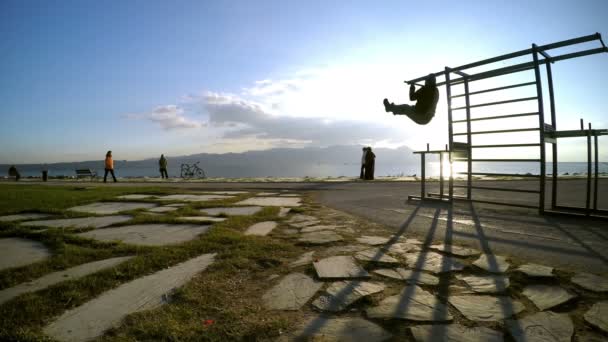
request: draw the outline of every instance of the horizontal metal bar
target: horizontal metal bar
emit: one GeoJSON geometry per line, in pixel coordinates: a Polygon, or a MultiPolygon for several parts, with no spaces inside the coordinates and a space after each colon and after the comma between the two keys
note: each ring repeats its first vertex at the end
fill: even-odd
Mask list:
{"type": "Polygon", "coordinates": [[[552,138],[560,138],[579,137],[596,136],[608,135],[608,130],[604,129],[593,129],[589,130],[570,130],[560,131],[546,132],[546,135],[552,138]]]}
{"type": "Polygon", "coordinates": [[[552,58],[549,54],[540,48],[538,48],[537,51],[550,62],[553,63],[552,58]]]}
{"type": "Polygon", "coordinates": [[[514,129],[504,130],[484,131],[479,131],[467,133],[454,133],[453,136],[457,136],[471,134],[471,135],[480,134],[486,134],[505,133],[518,132],[533,131],[537,131],[540,129],[538,128],[526,128],[524,129],[514,129]]]}
{"type": "Polygon", "coordinates": [[[446,153],[449,151],[443,150],[432,150],[428,151],[415,151],[412,153],[417,154],[435,154],[446,153]]]}
{"type": "MultiPolygon", "coordinates": [[[[527,62],[523,63],[501,68],[487,71],[471,75],[466,79],[470,82],[493,77],[534,69],[534,62],[527,62]]],[[[551,58],[555,62],[599,53],[608,52],[608,48],[597,48],[568,54],[561,55],[551,58]]],[[[457,78],[450,80],[450,85],[457,85],[464,82],[464,78],[457,78]]],[[[546,64],[547,60],[538,60],[539,65],[546,64]]],[[[438,86],[445,85],[445,82],[441,82],[436,84],[438,86]]]]}
{"type": "Polygon", "coordinates": [[[423,197],[414,195],[409,195],[408,197],[408,201],[411,200],[430,201],[446,203],[450,203],[452,201],[447,198],[445,194],[443,198],[441,198],[423,197]]]}
{"type": "MultiPolygon", "coordinates": [[[[523,189],[507,188],[484,187],[482,187],[484,186],[472,186],[469,188],[474,189],[481,190],[502,191],[511,192],[532,193],[540,193],[540,191],[538,190],[527,190],[523,189]]],[[[454,185],[455,188],[467,188],[467,186],[465,185],[454,185]]]]}
{"type": "MultiPolygon", "coordinates": [[[[453,71],[459,71],[505,60],[523,56],[534,51],[530,48],[506,54],[467,64],[450,69],[453,71]]],[[[594,34],[590,35],[553,43],[540,46],[538,48],[546,50],[578,44],[596,40],[601,40],[601,36],[598,32],[594,34]]],[[[407,83],[418,82],[426,79],[426,75],[406,82],[407,83]]],[[[445,70],[440,72],[434,73],[436,77],[445,75],[445,70]]]]}
{"type": "MultiPolygon", "coordinates": [[[[536,205],[529,205],[513,203],[499,202],[492,201],[480,200],[470,199],[472,200],[468,200],[468,201],[479,203],[508,206],[526,208],[533,209],[537,209],[540,208],[536,205]]],[[[456,197],[453,199],[460,200],[467,200],[466,198],[467,197],[457,198],[456,197]]]]}
{"type": "MultiPolygon", "coordinates": [[[[536,83],[534,80],[533,82],[529,82],[500,87],[496,88],[493,88],[479,91],[471,92],[468,93],[469,96],[474,95],[490,92],[508,89],[532,85],[535,85],[536,83]]],[[[464,94],[460,94],[451,96],[452,100],[454,98],[463,97],[467,95],[466,93],[464,94]]]]}
{"type": "Polygon", "coordinates": [[[485,145],[474,145],[470,147],[472,148],[499,148],[524,147],[538,147],[541,145],[537,143],[525,143],[523,144],[505,144],[485,145]]]}
{"type": "MultiPolygon", "coordinates": [[[[533,209],[538,209],[538,206],[534,206],[530,205],[513,203],[500,202],[490,201],[471,199],[466,198],[468,197],[453,195],[453,200],[472,202],[499,205],[518,207],[528,208],[533,209]]],[[[439,194],[435,193],[430,193],[427,195],[432,196],[439,196],[439,194]]]]}
{"type": "MultiPolygon", "coordinates": [[[[471,159],[471,162],[540,162],[540,159],[471,159]]],[[[466,158],[452,158],[458,161],[469,160],[466,158]]]]}
{"type": "MultiPolygon", "coordinates": [[[[489,120],[500,119],[518,117],[529,116],[536,115],[540,114],[537,112],[531,112],[527,113],[513,114],[506,115],[483,117],[470,119],[469,121],[478,121],[489,120]]],[[[467,121],[468,120],[465,119],[461,120],[453,120],[452,123],[456,123],[467,122],[467,121]]]]}
{"type": "MultiPolygon", "coordinates": [[[[489,173],[475,172],[471,172],[471,175],[488,176],[497,176],[518,177],[522,177],[537,178],[541,176],[539,175],[525,174],[518,174],[498,173],[489,173]]],[[[456,172],[456,174],[469,174],[466,172],[456,172]]]]}
{"type": "Polygon", "coordinates": [[[555,206],[555,209],[562,210],[567,210],[580,212],[587,213],[585,212],[594,213],[599,213],[603,214],[608,215],[608,210],[604,209],[596,209],[590,208],[588,209],[584,207],[578,207],[568,206],[559,205],[555,206]]]}
{"type": "MultiPolygon", "coordinates": [[[[526,98],[521,98],[509,100],[485,103],[475,105],[471,105],[467,108],[474,108],[487,106],[503,104],[510,103],[527,101],[534,100],[538,99],[538,97],[528,97],[526,98]]],[[[465,109],[468,107],[466,106],[462,106],[464,107],[460,107],[452,108],[453,112],[455,110],[465,109]]]]}

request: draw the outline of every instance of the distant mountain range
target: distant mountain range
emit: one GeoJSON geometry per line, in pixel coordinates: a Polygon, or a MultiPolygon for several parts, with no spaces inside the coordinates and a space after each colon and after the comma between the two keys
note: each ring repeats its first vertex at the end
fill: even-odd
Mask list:
{"type": "MultiPolygon", "coordinates": [[[[361,146],[332,146],[324,148],[279,148],[261,151],[253,151],[241,153],[211,154],[204,153],[185,156],[167,156],[170,176],[178,176],[181,163],[193,164],[198,161],[209,177],[296,177],[355,176],[359,174],[362,153],[361,146]]],[[[416,173],[419,163],[418,157],[412,154],[412,150],[406,147],[401,147],[396,149],[380,148],[374,150],[376,157],[376,176],[408,174],[416,173]]],[[[64,175],[73,177],[75,169],[91,169],[103,172],[103,160],[76,162],[43,164],[22,164],[16,166],[24,176],[33,175],[39,175],[43,167],[47,167],[51,176],[64,175]]],[[[115,160],[115,168],[118,176],[123,177],[158,176],[158,157],[135,161],[125,161],[115,160]]],[[[0,175],[6,175],[10,165],[0,165],[0,175]]]]}

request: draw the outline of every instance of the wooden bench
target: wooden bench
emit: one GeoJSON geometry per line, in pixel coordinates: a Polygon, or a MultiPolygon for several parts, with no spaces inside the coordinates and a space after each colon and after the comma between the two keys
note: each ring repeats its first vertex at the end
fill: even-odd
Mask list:
{"type": "Polygon", "coordinates": [[[76,174],[76,178],[85,177],[89,177],[92,179],[96,177],[97,176],[96,172],[90,169],[77,169],[75,170],[76,174]]]}

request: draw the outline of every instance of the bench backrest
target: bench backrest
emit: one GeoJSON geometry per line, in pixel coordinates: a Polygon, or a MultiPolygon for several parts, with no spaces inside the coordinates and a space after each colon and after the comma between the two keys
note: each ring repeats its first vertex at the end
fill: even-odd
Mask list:
{"type": "Polygon", "coordinates": [[[75,171],[77,175],[91,175],[91,176],[96,173],[91,170],[92,169],[76,169],[75,171]]]}

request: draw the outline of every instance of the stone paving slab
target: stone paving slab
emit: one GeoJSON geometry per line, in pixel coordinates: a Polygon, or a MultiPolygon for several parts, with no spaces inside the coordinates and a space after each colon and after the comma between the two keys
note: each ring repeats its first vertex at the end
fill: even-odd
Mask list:
{"type": "Polygon", "coordinates": [[[161,206],[159,207],[151,208],[146,211],[150,212],[159,213],[163,213],[175,211],[179,209],[179,207],[167,206],[161,206]]]}
{"type": "Polygon", "coordinates": [[[140,209],[149,209],[157,206],[158,205],[153,203],[133,202],[97,202],[89,204],[70,208],[67,210],[78,212],[91,213],[89,214],[107,215],[116,214],[120,212],[125,211],[140,209]]]}
{"type": "Polygon", "coordinates": [[[93,339],[103,334],[108,329],[119,325],[122,319],[129,314],[136,312],[153,309],[165,303],[168,294],[175,289],[182,286],[198,273],[207,268],[214,260],[215,254],[205,254],[164,270],[134,280],[108,291],[76,308],[67,311],[43,329],[45,334],[59,341],[84,341],[93,339]]]}
{"type": "Polygon", "coordinates": [[[318,220],[318,218],[313,216],[301,214],[294,214],[290,219],[285,222],[289,223],[293,223],[307,221],[311,221],[318,220]]]}
{"type": "Polygon", "coordinates": [[[127,244],[154,246],[159,246],[178,243],[194,239],[197,236],[208,231],[210,226],[206,225],[178,224],[142,224],[102,229],[76,234],[79,236],[104,241],[120,241],[127,244]]]}
{"type": "Polygon", "coordinates": [[[156,195],[144,194],[130,194],[126,195],[122,195],[117,197],[117,198],[122,199],[131,200],[146,199],[156,197],[156,195]]]}
{"type": "Polygon", "coordinates": [[[286,336],[279,337],[276,342],[299,341],[336,342],[381,342],[391,339],[392,335],[380,326],[367,320],[360,318],[352,318],[350,317],[338,318],[318,316],[309,319],[295,332],[286,336]]]}
{"type": "Polygon", "coordinates": [[[328,230],[334,231],[335,229],[339,227],[340,226],[334,225],[314,225],[316,226],[311,226],[305,227],[300,230],[301,233],[307,233],[319,231],[328,230]]]}
{"type": "Polygon", "coordinates": [[[321,295],[311,304],[316,308],[322,311],[337,312],[343,311],[350,305],[364,297],[377,293],[382,292],[386,287],[382,284],[364,281],[341,281],[332,283],[326,290],[324,294],[321,295]]]}
{"type": "Polygon", "coordinates": [[[514,270],[520,272],[530,277],[554,277],[553,270],[555,269],[552,267],[529,263],[529,264],[522,265],[514,270]]]}
{"type": "Polygon", "coordinates": [[[516,342],[541,341],[570,342],[574,331],[574,325],[568,314],[560,314],[552,312],[541,312],[528,316],[518,320],[506,320],[506,326],[509,332],[516,342]]]}
{"type": "Polygon", "coordinates": [[[296,197],[254,197],[235,203],[238,205],[252,205],[267,206],[290,207],[297,207],[301,206],[300,198],[296,197]]]}
{"type": "Polygon", "coordinates": [[[593,305],[590,310],[585,313],[584,316],[585,321],[594,326],[600,329],[606,333],[608,333],[608,301],[602,301],[593,305]]]}
{"type": "Polygon", "coordinates": [[[510,286],[509,278],[505,276],[495,275],[488,275],[480,276],[472,275],[470,276],[457,276],[456,278],[466,283],[468,289],[469,289],[476,293],[498,293],[503,292],[510,286]]]}
{"type": "Polygon", "coordinates": [[[349,255],[369,248],[369,246],[365,245],[348,245],[344,246],[335,246],[329,247],[326,249],[319,253],[325,256],[331,256],[348,254],[349,255]]]}
{"type": "Polygon", "coordinates": [[[360,261],[371,262],[391,264],[400,264],[399,260],[396,259],[387,254],[386,252],[379,248],[373,248],[371,249],[367,249],[356,253],[354,258],[360,261]]]}
{"type": "Polygon", "coordinates": [[[4,238],[0,239],[0,270],[14,267],[18,267],[41,261],[51,256],[50,252],[42,243],[27,239],[10,237],[12,238],[4,238]]]}
{"type": "Polygon", "coordinates": [[[420,251],[420,249],[417,245],[401,242],[397,242],[399,243],[393,243],[386,247],[386,248],[390,253],[399,254],[405,254],[411,252],[415,252],[420,251]]]}
{"type": "Polygon", "coordinates": [[[378,269],[373,271],[373,273],[386,277],[394,279],[399,280],[405,281],[410,284],[425,285],[429,285],[434,286],[439,284],[439,278],[435,276],[425,273],[418,271],[407,270],[403,268],[397,268],[395,269],[378,269]]]}
{"type": "Polygon", "coordinates": [[[357,264],[354,258],[350,256],[333,256],[313,262],[313,265],[319,279],[328,279],[369,278],[370,276],[368,272],[357,264]]]}
{"type": "Polygon", "coordinates": [[[317,225],[320,223],[320,220],[312,220],[310,221],[303,221],[292,223],[287,223],[291,226],[297,228],[302,228],[310,226],[317,225]]]}
{"type": "Polygon", "coordinates": [[[260,222],[255,224],[251,226],[246,230],[244,234],[247,235],[265,236],[271,232],[277,225],[277,223],[273,221],[263,221],[265,222],[260,222]]]}
{"type": "Polygon", "coordinates": [[[342,236],[334,232],[330,231],[317,231],[319,232],[314,232],[302,234],[299,238],[298,241],[301,243],[316,245],[321,245],[330,243],[335,242],[343,241],[344,240],[342,236]]]}
{"type": "Polygon", "coordinates": [[[472,249],[458,246],[449,244],[436,244],[430,246],[430,249],[436,250],[442,252],[454,255],[461,257],[468,257],[478,255],[482,253],[478,250],[472,249]]]}
{"type": "Polygon", "coordinates": [[[572,277],[571,282],[587,290],[595,292],[608,292],[608,277],[601,277],[593,274],[581,272],[576,274],[572,277]]]}
{"type": "Polygon", "coordinates": [[[118,257],[92,262],[69,268],[65,270],[51,273],[29,282],[23,283],[13,287],[2,290],[0,290],[0,305],[24,293],[38,291],[64,281],[76,279],[117,265],[132,258],[134,256],[128,256],[126,257],[118,257]]]}
{"type": "Polygon", "coordinates": [[[10,215],[0,216],[0,222],[20,221],[29,220],[33,220],[47,218],[51,216],[50,214],[36,213],[19,213],[21,214],[16,214],[10,215]]]}
{"type": "Polygon", "coordinates": [[[128,221],[133,217],[126,215],[118,215],[114,216],[89,217],[79,218],[57,219],[51,220],[29,221],[20,224],[23,226],[40,226],[60,228],[85,228],[89,227],[100,228],[128,221]]]}
{"type": "Polygon", "coordinates": [[[209,194],[224,195],[236,195],[247,194],[250,192],[246,191],[204,191],[205,194],[209,194]]]}
{"type": "Polygon", "coordinates": [[[263,299],[265,307],[272,310],[298,310],[313,297],[316,292],[323,286],[323,282],[319,282],[304,274],[300,273],[293,273],[286,276],[276,285],[263,295],[262,299],[263,299]]]}
{"type": "Polygon", "coordinates": [[[277,196],[280,194],[276,192],[259,192],[261,193],[257,193],[256,196],[277,196]]]}
{"type": "Polygon", "coordinates": [[[169,195],[158,197],[157,200],[162,201],[170,201],[193,202],[199,202],[217,200],[229,199],[235,196],[223,195],[207,195],[185,194],[175,194],[173,195],[169,195]]]}
{"type": "Polygon", "coordinates": [[[360,243],[371,245],[373,246],[386,244],[389,242],[390,238],[377,236],[362,236],[356,239],[356,240],[360,243]]]}
{"type": "Polygon", "coordinates": [[[492,273],[503,273],[507,271],[510,266],[505,257],[501,256],[483,254],[472,264],[482,269],[492,273]]]}
{"type": "Polygon", "coordinates": [[[287,208],[281,207],[279,213],[278,212],[278,217],[283,218],[287,216],[291,210],[291,208],[287,208]]]}
{"type": "Polygon", "coordinates": [[[553,285],[542,285],[539,284],[535,285],[527,285],[521,293],[534,303],[536,307],[543,311],[562,304],[572,299],[576,298],[576,295],[570,293],[561,287],[553,285]]]}
{"type": "Polygon", "coordinates": [[[406,259],[406,264],[413,269],[428,271],[434,273],[441,273],[455,271],[461,271],[466,266],[457,260],[458,259],[433,252],[421,252],[419,253],[409,253],[404,255],[406,259]]]}
{"type": "Polygon", "coordinates": [[[474,321],[500,321],[510,317],[521,312],[525,309],[524,305],[520,302],[509,297],[505,296],[450,296],[448,299],[449,303],[456,307],[467,319],[474,321]]]}
{"type": "Polygon", "coordinates": [[[263,209],[259,206],[246,206],[244,207],[221,207],[200,209],[200,213],[201,212],[208,215],[215,216],[222,214],[229,216],[244,216],[253,215],[257,213],[263,209]]]}
{"type": "Polygon", "coordinates": [[[425,325],[415,326],[410,328],[415,340],[418,342],[435,342],[439,341],[454,342],[503,342],[503,333],[501,332],[484,327],[467,327],[454,322],[453,324],[429,325],[425,325]]]}
{"type": "Polygon", "coordinates": [[[185,221],[202,222],[222,222],[226,220],[226,218],[219,217],[199,216],[185,216],[181,217],[177,217],[176,219],[185,221]]]}
{"type": "Polygon", "coordinates": [[[283,194],[279,195],[279,197],[298,197],[301,195],[297,194],[283,194]]]}
{"type": "Polygon", "coordinates": [[[447,306],[439,301],[435,296],[415,285],[408,285],[397,295],[388,297],[381,301],[378,306],[367,308],[366,313],[368,318],[377,319],[403,319],[415,321],[436,322],[450,322],[453,318],[449,312],[447,306]]]}
{"type": "Polygon", "coordinates": [[[294,268],[302,266],[311,264],[313,260],[314,251],[310,251],[303,254],[296,260],[290,263],[289,266],[290,268],[294,268]]]}
{"type": "Polygon", "coordinates": [[[185,203],[173,203],[171,204],[167,204],[163,206],[168,207],[174,207],[178,208],[187,206],[187,204],[185,203]]]}

